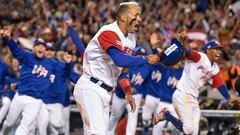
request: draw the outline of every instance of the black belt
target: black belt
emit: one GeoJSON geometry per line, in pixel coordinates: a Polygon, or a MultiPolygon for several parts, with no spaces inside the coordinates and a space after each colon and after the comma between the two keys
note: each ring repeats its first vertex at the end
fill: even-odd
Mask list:
{"type": "Polygon", "coordinates": [[[101,87],[109,92],[111,92],[113,89],[114,88],[107,85],[106,84],[101,82],[101,83],[98,84],[99,80],[95,79],[94,77],[90,77],[90,81],[94,83],[99,85],[101,87]]]}

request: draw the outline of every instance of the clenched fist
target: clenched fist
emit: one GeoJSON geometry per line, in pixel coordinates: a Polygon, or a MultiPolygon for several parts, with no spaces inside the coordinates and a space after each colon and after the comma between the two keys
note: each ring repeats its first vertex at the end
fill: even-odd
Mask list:
{"type": "Polygon", "coordinates": [[[66,52],[65,52],[63,56],[64,60],[68,63],[70,63],[72,60],[72,55],[71,55],[66,52]]]}

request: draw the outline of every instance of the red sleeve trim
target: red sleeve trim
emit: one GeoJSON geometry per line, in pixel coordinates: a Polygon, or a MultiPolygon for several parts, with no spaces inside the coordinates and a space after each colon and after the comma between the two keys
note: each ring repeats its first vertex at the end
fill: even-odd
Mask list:
{"type": "Polygon", "coordinates": [[[217,88],[223,85],[224,85],[224,80],[220,74],[220,71],[219,73],[213,76],[212,77],[213,81],[212,86],[213,88],[217,88]]]}
{"type": "Polygon", "coordinates": [[[118,36],[115,32],[111,31],[104,31],[97,37],[99,38],[97,38],[100,45],[106,53],[107,51],[110,47],[114,47],[122,51],[122,47],[120,38],[118,36]]]}
{"type": "Polygon", "coordinates": [[[128,78],[124,78],[120,80],[119,79],[119,83],[124,92],[124,93],[131,92],[131,87],[130,82],[128,78]]]}
{"type": "Polygon", "coordinates": [[[190,55],[186,57],[188,60],[193,60],[191,61],[198,62],[200,60],[201,56],[199,53],[194,50],[193,49],[191,54],[192,55],[190,55]]]}

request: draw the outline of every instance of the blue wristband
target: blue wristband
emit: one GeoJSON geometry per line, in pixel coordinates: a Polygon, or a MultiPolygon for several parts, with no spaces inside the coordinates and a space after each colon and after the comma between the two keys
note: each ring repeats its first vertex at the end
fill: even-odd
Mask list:
{"type": "Polygon", "coordinates": [[[221,85],[223,86],[218,87],[219,91],[225,99],[229,99],[230,97],[230,93],[229,95],[228,89],[225,85],[221,85]]]}

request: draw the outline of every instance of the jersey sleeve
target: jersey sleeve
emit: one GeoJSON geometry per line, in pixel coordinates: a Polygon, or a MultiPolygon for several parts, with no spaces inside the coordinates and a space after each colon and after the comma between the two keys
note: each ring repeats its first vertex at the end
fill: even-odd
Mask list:
{"type": "Polygon", "coordinates": [[[77,73],[72,70],[71,70],[69,78],[75,85],[80,77],[80,74],[77,73]]]}
{"type": "Polygon", "coordinates": [[[29,53],[23,50],[14,40],[10,39],[7,41],[7,44],[11,52],[15,58],[21,62],[26,61],[27,61],[28,55],[29,53]]]}
{"type": "Polygon", "coordinates": [[[122,46],[120,45],[121,41],[117,34],[115,32],[111,31],[104,31],[97,37],[99,38],[97,38],[100,45],[102,47],[105,52],[107,52],[107,51],[110,47],[114,47],[122,51],[122,46]]]}
{"type": "Polygon", "coordinates": [[[191,60],[195,62],[197,62],[201,59],[201,55],[197,52],[198,51],[192,50],[191,54],[186,57],[185,58],[189,60],[191,60]]]}
{"type": "Polygon", "coordinates": [[[73,28],[69,26],[67,29],[67,31],[75,45],[77,49],[77,52],[78,56],[83,56],[83,53],[85,49],[85,47],[83,43],[79,37],[77,33],[78,32],[75,32],[73,28]]]}
{"type": "Polygon", "coordinates": [[[217,88],[223,85],[224,85],[224,81],[221,75],[220,76],[220,71],[219,73],[215,75],[212,77],[213,81],[212,86],[213,88],[217,88]]]}

